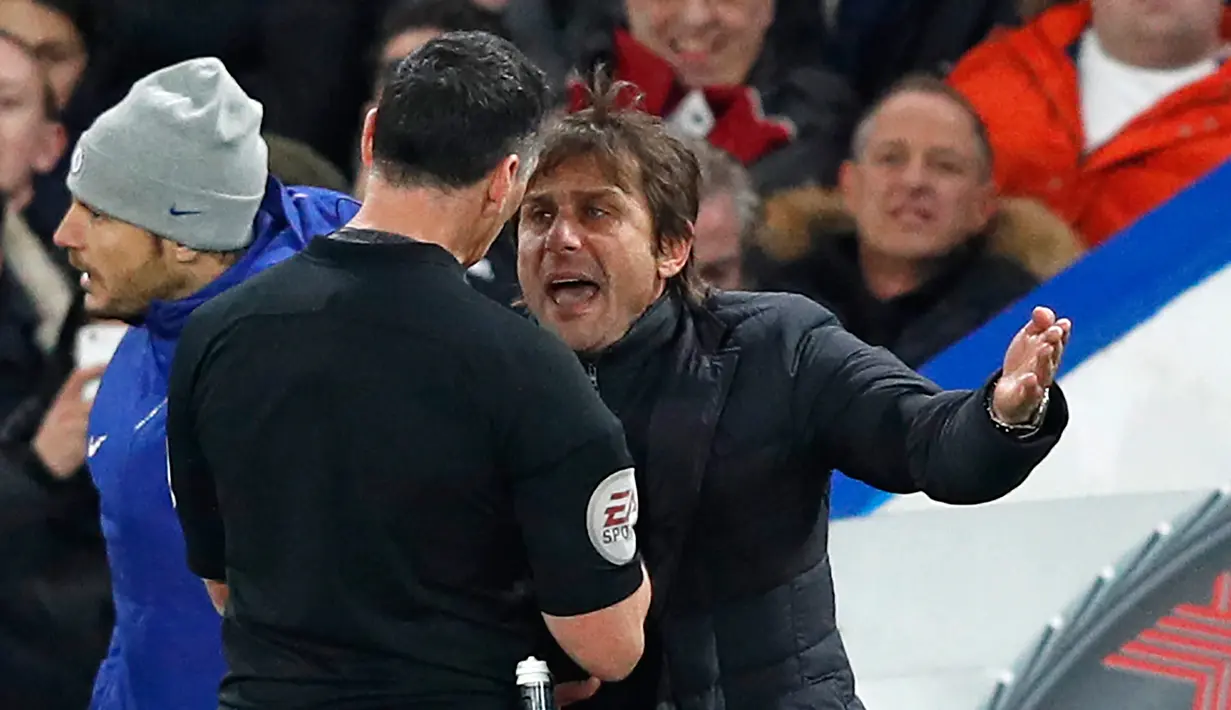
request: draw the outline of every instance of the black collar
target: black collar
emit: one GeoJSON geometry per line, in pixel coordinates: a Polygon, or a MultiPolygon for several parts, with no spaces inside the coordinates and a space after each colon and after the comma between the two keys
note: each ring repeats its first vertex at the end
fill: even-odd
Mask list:
{"type": "Polygon", "coordinates": [[[618,365],[639,361],[651,355],[670,342],[675,334],[683,309],[682,299],[672,288],[661,296],[635,320],[629,330],[620,340],[597,353],[580,355],[581,361],[593,364],[618,365]]]}
{"type": "Polygon", "coordinates": [[[417,263],[443,267],[456,272],[459,277],[464,277],[464,269],[456,257],[442,247],[433,243],[417,241],[409,237],[381,231],[344,228],[331,235],[314,239],[305,251],[308,256],[332,262],[364,261],[398,266],[417,263]]]}

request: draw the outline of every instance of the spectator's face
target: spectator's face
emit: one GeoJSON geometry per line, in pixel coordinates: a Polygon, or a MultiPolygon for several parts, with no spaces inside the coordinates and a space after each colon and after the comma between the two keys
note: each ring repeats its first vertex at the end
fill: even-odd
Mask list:
{"type": "Polygon", "coordinates": [[[59,108],[63,108],[74,90],[87,63],[87,55],[83,39],[75,26],[68,17],[31,0],[0,0],[0,28],[12,33],[33,47],[53,88],[59,108]]]}
{"type": "Polygon", "coordinates": [[[47,172],[53,168],[63,147],[63,141],[58,125],[47,118],[43,83],[37,63],[20,48],[11,42],[0,39],[0,191],[7,195],[20,197],[29,190],[35,172],[47,172]]]}
{"type": "Polygon", "coordinates": [[[714,286],[728,290],[743,288],[742,266],[741,225],[733,197],[728,194],[719,194],[708,197],[701,202],[695,228],[694,253],[698,270],[703,279],[714,286]]]}
{"type": "Polygon", "coordinates": [[[1221,0],[1092,0],[1094,25],[1101,38],[1105,36],[1112,42],[1142,42],[1161,41],[1175,45],[1178,52],[1189,48],[1185,45],[1196,45],[1193,50],[1198,58],[1211,49],[1211,42],[1216,42],[1224,8],[1221,0]]]}
{"type": "Polygon", "coordinates": [[[773,19],[775,0],[625,0],[630,31],[634,37],[672,65],[683,84],[693,88],[722,85],[739,85],[744,83],[751,68],[761,53],[765,34],[773,19]]]}
{"type": "Polygon", "coordinates": [[[85,292],[85,308],[92,317],[127,319],[144,314],[153,300],[167,298],[185,285],[175,278],[171,262],[171,247],[155,236],[136,226],[94,211],[75,200],[55,233],[54,242],[68,251],[70,263],[82,273],[81,284],[85,292]]]}
{"type": "Polygon", "coordinates": [[[519,228],[518,275],[527,305],[542,324],[560,336],[575,352],[597,352],[621,339],[638,317],[663,293],[665,280],[681,271],[689,253],[688,245],[669,248],[669,254],[655,254],[654,227],[649,205],[637,185],[627,190],[615,184],[597,161],[589,158],[577,158],[533,179],[521,209],[519,228]]]}
{"type": "Polygon", "coordinates": [[[994,207],[994,191],[987,176],[970,117],[948,97],[927,93],[907,92],[888,99],[873,118],[860,155],[842,167],[841,187],[845,203],[856,219],[862,245],[884,255],[905,259],[926,259],[942,256],[985,227],[994,207]]]}
{"type": "Polygon", "coordinates": [[[382,49],[381,59],[383,64],[388,64],[394,61],[404,58],[431,40],[443,34],[442,30],[432,27],[423,27],[406,31],[390,39],[382,49]]]}

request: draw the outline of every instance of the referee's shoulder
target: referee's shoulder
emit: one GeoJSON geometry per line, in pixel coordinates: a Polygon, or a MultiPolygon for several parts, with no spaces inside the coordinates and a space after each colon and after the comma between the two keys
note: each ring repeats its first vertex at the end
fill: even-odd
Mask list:
{"type": "Polygon", "coordinates": [[[508,338],[518,338],[537,337],[538,326],[524,312],[509,305],[502,304],[475,289],[467,286],[461,299],[468,317],[475,319],[483,326],[481,329],[485,338],[499,341],[508,338]]]}
{"type": "Polygon", "coordinates": [[[500,304],[475,290],[467,299],[474,309],[473,313],[480,321],[474,330],[478,333],[476,347],[481,343],[483,349],[491,353],[500,352],[508,356],[542,356],[548,352],[572,356],[561,341],[534,321],[524,310],[500,304]]]}
{"type": "Polygon", "coordinates": [[[248,317],[265,314],[271,303],[271,295],[287,291],[297,280],[293,273],[283,273],[298,268],[297,263],[302,260],[303,254],[295,254],[286,259],[262,269],[210,298],[195,308],[185,325],[180,339],[209,340],[248,317]]]}

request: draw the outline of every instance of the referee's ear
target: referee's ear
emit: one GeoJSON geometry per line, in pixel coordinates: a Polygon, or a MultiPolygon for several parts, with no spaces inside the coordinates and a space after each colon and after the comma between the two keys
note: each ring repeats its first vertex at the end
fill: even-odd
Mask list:
{"type": "Polygon", "coordinates": [[[503,159],[489,175],[486,198],[483,211],[485,216],[493,217],[504,223],[515,213],[524,197],[526,188],[526,176],[521,168],[521,158],[515,154],[510,154],[503,159]]]}
{"type": "Polygon", "coordinates": [[[373,143],[377,113],[378,109],[374,106],[367,113],[364,120],[361,136],[360,145],[360,156],[362,165],[365,170],[371,170],[374,160],[373,143]]]}

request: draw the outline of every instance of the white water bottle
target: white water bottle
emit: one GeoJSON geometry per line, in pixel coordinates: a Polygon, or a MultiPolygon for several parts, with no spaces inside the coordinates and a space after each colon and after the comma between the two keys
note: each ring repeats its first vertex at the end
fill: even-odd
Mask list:
{"type": "Polygon", "coordinates": [[[516,675],[519,692],[521,710],[555,710],[551,677],[547,664],[531,656],[519,663],[516,668],[516,675]]]}

